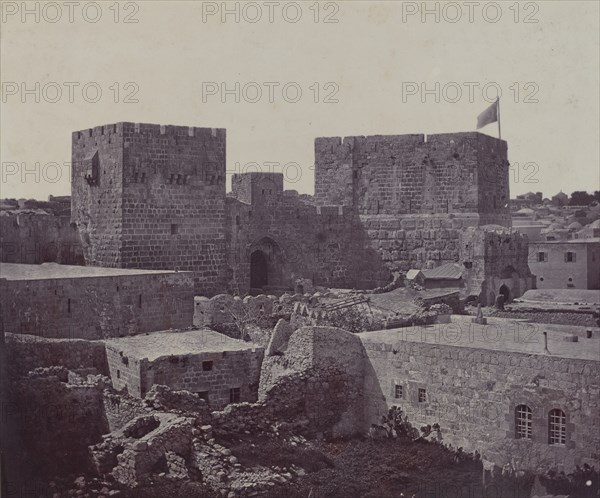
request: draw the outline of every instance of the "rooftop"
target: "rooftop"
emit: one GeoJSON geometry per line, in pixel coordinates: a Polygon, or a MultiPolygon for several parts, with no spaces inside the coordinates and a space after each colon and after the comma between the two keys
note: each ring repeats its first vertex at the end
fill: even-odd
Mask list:
{"type": "Polygon", "coordinates": [[[462,278],[463,273],[465,269],[464,266],[458,263],[447,263],[432,269],[422,270],[427,280],[444,280],[448,279],[453,280],[458,280],[462,278]]]}
{"type": "Polygon", "coordinates": [[[173,270],[150,270],[132,269],[114,268],[94,267],[63,265],[56,263],[44,263],[40,265],[30,264],[6,263],[0,263],[0,278],[4,278],[8,280],[32,280],[63,279],[124,276],[160,274],[167,274],[178,273],[173,270]]]}
{"type": "Polygon", "coordinates": [[[539,245],[544,244],[596,244],[600,243],[600,237],[593,237],[591,238],[583,238],[573,239],[554,241],[537,241],[535,244],[539,245]]]}
{"type": "Polygon", "coordinates": [[[228,351],[253,351],[260,347],[252,343],[235,339],[207,329],[179,331],[164,331],[119,338],[105,340],[106,345],[121,351],[128,356],[140,359],[146,358],[150,361],[154,361],[161,357],[190,355],[213,352],[220,353],[228,351]]]}
{"type": "Polygon", "coordinates": [[[364,344],[373,343],[392,345],[402,342],[413,342],[498,351],[596,361],[600,361],[600,331],[594,327],[594,336],[590,339],[585,338],[586,327],[529,323],[523,321],[489,317],[487,325],[471,323],[471,316],[453,315],[450,324],[437,324],[376,331],[357,334],[364,344]],[[543,332],[548,332],[548,345],[549,355],[544,352],[544,343],[543,332]],[[578,335],[578,342],[565,341],[564,337],[578,335]]]}

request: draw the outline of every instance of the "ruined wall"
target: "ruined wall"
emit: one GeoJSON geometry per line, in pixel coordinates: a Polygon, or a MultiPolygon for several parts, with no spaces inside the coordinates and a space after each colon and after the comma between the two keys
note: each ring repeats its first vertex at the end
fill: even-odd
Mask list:
{"type": "Polygon", "coordinates": [[[176,269],[193,271],[196,293],[213,293],[225,286],[225,130],[219,129],[127,123],[119,123],[73,133],[73,217],[86,243],[86,263],[93,265],[153,269],[176,269]]]}
{"type": "Polygon", "coordinates": [[[286,344],[282,344],[265,359],[260,380],[259,399],[269,402],[276,400],[283,406],[295,407],[300,411],[295,415],[302,414],[315,429],[327,432],[335,436],[350,435],[360,431],[363,424],[363,378],[365,366],[365,358],[362,346],[357,336],[338,328],[306,326],[292,332],[286,344]]]}
{"type": "Polygon", "coordinates": [[[39,367],[61,366],[70,370],[83,369],[95,369],[97,373],[107,375],[108,369],[104,344],[99,341],[90,341],[79,339],[70,340],[66,339],[53,339],[37,336],[7,333],[5,347],[9,358],[16,359],[7,363],[9,374],[14,377],[24,375],[29,371],[39,367]]]}
{"type": "MultiPolygon", "coordinates": [[[[250,173],[243,175],[234,175],[234,195],[240,195],[240,200],[229,196],[227,213],[229,256],[232,281],[238,285],[241,293],[247,292],[251,285],[251,257],[253,252],[260,251],[267,256],[269,269],[267,289],[293,289],[295,280],[299,278],[311,279],[315,285],[338,287],[372,288],[389,282],[391,277],[377,253],[371,248],[367,235],[358,216],[350,209],[339,206],[315,206],[300,198],[296,191],[282,191],[283,178],[281,174],[250,173]]],[[[229,288],[236,293],[238,288],[229,288]]]]}
{"type": "Polygon", "coordinates": [[[27,456],[28,464],[35,462],[35,471],[44,475],[53,476],[57,474],[89,471],[88,445],[101,441],[101,436],[109,430],[106,420],[103,416],[102,401],[103,383],[84,383],[78,385],[60,381],[56,376],[49,375],[40,377],[25,377],[15,383],[13,387],[12,409],[18,414],[19,431],[23,439],[22,451],[27,456]]]}
{"type": "Polygon", "coordinates": [[[315,143],[315,201],[321,205],[339,204],[356,207],[361,215],[393,214],[397,215],[418,214],[478,213],[485,216],[481,224],[496,223],[506,225],[510,223],[508,207],[509,194],[507,150],[506,142],[476,132],[446,134],[416,135],[316,138],[315,143]]]}
{"type": "Polygon", "coordinates": [[[538,467],[571,470],[578,464],[598,465],[599,454],[597,449],[600,443],[598,432],[589,429],[600,425],[600,418],[598,414],[600,366],[595,362],[546,356],[401,341],[391,344],[363,340],[370,367],[365,373],[365,395],[366,423],[377,423],[390,406],[397,405],[407,412],[412,423],[417,426],[439,423],[442,429],[442,441],[469,451],[479,451],[484,458],[501,466],[513,459],[531,468],[538,467]],[[563,409],[567,417],[567,444],[563,446],[548,445],[548,412],[555,408],[563,409]],[[515,407],[520,404],[529,405],[533,412],[533,441],[515,440],[515,407]],[[418,388],[426,389],[426,402],[418,402],[418,388]],[[403,386],[403,398],[395,398],[395,385],[403,386]]]}
{"type": "Polygon", "coordinates": [[[184,328],[193,325],[193,289],[192,278],[189,273],[162,274],[49,279],[41,280],[3,280],[3,290],[0,297],[5,332],[30,334],[44,337],[98,339],[108,337],[115,337],[171,328],[184,328]]]}
{"type": "Polygon", "coordinates": [[[84,265],[83,251],[78,232],[75,227],[71,225],[70,216],[57,216],[19,213],[17,214],[0,216],[0,261],[13,263],[36,264],[47,262],[54,262],[72,265],[84,265]]]}

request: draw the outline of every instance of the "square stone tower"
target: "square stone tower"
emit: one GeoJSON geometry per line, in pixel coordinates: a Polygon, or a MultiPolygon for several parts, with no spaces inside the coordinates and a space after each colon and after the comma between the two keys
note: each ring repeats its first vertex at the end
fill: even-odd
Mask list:
{"type": "Polygon", "coordinates": [[[129,268],[189,270],[194,272],[195,292],[210,294],[223,288],[226,279],[225,264],[225,183],[226,131],[222,129],[159,125],[122,122],[74,132],[72,138],[72,221],[78,226],[87,265],[129,268]]]}
{"type": "Polygon", "coordinates": [[[317,138],[315,142],[315,197],[318,204],[325,205],[341,204],[355,207],[361,215],[473,215],[479,218],[476,224],[497,224],[510,227],[509,202],[509,167],[506,142],[477,132],[447,134],[372,136],[317,138]]]}

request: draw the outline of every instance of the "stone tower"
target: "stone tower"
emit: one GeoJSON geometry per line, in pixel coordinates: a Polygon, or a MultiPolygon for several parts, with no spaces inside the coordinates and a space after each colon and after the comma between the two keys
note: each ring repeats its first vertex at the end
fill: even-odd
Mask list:
{"type": "Polygon", "coordinates": [[[224,129],[171,126],[122,122],[74,132],[72,138],[72,221],[78,226],[87,265],[130,268],[190,270],[194,272],[195,293],[213,293],[223,288],[226,280],[225,261],[225,175],[226,133],[224,129]]]}

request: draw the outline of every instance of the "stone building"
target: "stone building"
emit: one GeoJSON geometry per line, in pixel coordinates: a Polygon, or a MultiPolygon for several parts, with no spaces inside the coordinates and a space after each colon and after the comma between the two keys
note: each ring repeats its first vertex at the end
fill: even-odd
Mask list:
{"type": "Polygon", "coordinates": [[[48,263],[37,265],[2,263],[0,267],[0,307],[3,332],[59,338],[73,338],[98,339],[131,335],[158,330],[191,327],[193,322],[193,282],[191,273],[181,272],[71,266],[48,263]]]}
{"type": "Polygon", "coordinates": [[[565,288],[588,289],[600,289],[600,238],[574,239],[567,241],[541,241],[529,246],[529,263],[531,270],[536,274],[537,289],[561,289],[565,288]]]}
{"type": "MultiPolygon", "coordinates": [[[[72,217],[79,230],[87,264],[129,268],[192,270],[197,294],[214,295],[224,291],[243,294],[255,290],[293,289],[297,280],[308,279],[315,285],[370,289],[387,284],[395,272],[415,268],[429,268],[461,260],[460,231],[491,224],[510,227],[507,143],[478,133],[318,138],[315,142],[315,196],[300,196],[294,191],[284,191],[282,174],[249,173],[233,176],[231,195],[225,195],[225,130],[127,123],[118,123],[73,133],[72,217]]],[[[529,274],[523,267],[517,278],[527,278],[529,274]]],[[[524,289],[514,287],[510,296],[517,295],[524,289]]],[[[486,301],[489,292],[480,295],[486,301]]]]}
{"type": "Polygon", "coordinates": [[[230,403],[257,401],[260,372],[264,350],[252,344],[233,339],[208,329],[177,332],[155,332],[147,335],[106,340],[106,351],[109,371],[114,387],[119,390],[126,387],[130,395],[144,397],[154,384],[164,385],[176,390],[185,390],[197,394],[208,402],[212,409],[220,409],[230,403]]]}
{"type": "Polygon", "coordinates": [[[440,441],[468,451],[478,451],[484,459],[501,467],[517,463],[517,468],[573,470],[576,465],[598,465],[600,440],[598,431],[593,430],[600,422],[598,410],[598,382],[600,371],[598,336],[588,338],[585,327],[539,325],[500,319],[488,319],[488,325],[473,324],[467,317],[452,316],[452,323],[358,334],[364,347],[367,364],[364,381],[365,430],[371,424],[377,424],[391,406],[398,406],[406,413],[414,426],[439,423],[441,427],[440,441]]]}

